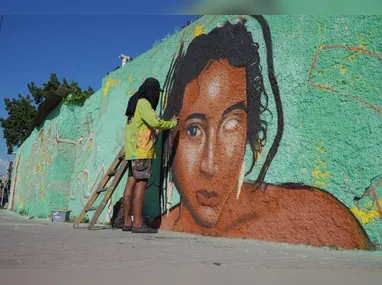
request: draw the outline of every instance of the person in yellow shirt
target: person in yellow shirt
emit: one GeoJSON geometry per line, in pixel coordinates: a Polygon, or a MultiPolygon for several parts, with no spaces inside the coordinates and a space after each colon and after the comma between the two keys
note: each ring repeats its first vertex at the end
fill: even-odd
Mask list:
{"type": "Polygon", "coordinates": [[[154,139],[156,134],[156,130],[164,130],[176,128],[178,119],[175,115],[171,120],[167,121],[162,120],[156,115],[155,110],[159,101],[159,92],[164,92],[160,88],[160,84],[158,80],[154,78],[147,78],[140,87],[138,91],[130,98],[125,115],[127,116],[127,123],[125,129],[125,159],[128,160],[128,179],[124,194],[124,222],[123,231],[131,231],[135,233],[156,233],[157,230],[144,223],[142,217],[142,213],[144,198],[144,193],[148,180],[151,176],[152,160],[156,158],[154,139]],[[133,211],[134,221],[132,221],[130,213],[133,207],[133,211]]]}

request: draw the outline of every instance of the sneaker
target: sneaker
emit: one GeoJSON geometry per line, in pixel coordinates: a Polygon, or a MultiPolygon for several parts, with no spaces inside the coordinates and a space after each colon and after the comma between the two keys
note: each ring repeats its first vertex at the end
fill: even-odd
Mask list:
{"type": "Polygon", "coordinates": [[[159,231],[156,229],[154,229],[148,226],[148,225],[144,223],[143,222],[141,227],[136,227],[132,226],[132,232],[135,233],[156,233],[159,231]]]}
{"type": "Polygon", "coordinates": [[[122,230],[123,231],[132,231],[132,226],[127,226],[123,225],[122,230]]]}

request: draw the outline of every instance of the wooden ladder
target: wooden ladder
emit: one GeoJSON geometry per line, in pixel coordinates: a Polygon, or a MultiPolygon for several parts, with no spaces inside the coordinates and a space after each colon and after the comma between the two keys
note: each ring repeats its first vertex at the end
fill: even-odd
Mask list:
{"type": "Polygon", "coordinates": [[[103,178],[90,198],[78,217],[74,220],[73,228],[78,228],[79,224],[81,223],[87,212],[95,211],[93,216],[87,227],[90,231],[93,228],[106,205],[109,200],[114,192],[127,169],[127,161],[123,158],[125,158],[124,151],[124,146],[122,148],[103,178]],[[102,193],[104,193],[101,203],[97,206],[92,206],[98,197],[102,193]],[[107,184],[112,177],[112,181],[108,187],[107,184]]]}

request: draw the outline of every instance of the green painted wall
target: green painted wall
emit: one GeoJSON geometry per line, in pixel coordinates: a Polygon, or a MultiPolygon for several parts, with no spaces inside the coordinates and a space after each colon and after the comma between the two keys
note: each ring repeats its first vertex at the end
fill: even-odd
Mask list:
{"type": "MultiPolygon", "coordinates": [[[[382,41],[382,17],[322,17],[266,16],[272,35],[274,64],[282,101],[285,124],[284,135],[276,156],[268,170],[266,181],[270,183],[294,182],[315,186],[330,192],[349,208],[361,222],[371,241],[382,242],[382,217],[375,201],[382,197],[382,185],[375,187],[377,199],[364,196],[359,202],[359,208],[355,207],[354,198],[361,197],[369,185],[377,185],[382,172],[382,83],[381,79],[382,41]]],[[[74,216],[78,215],[97,184],[123,145],[125,120],[124,113],[129,96],[134,93],[146,77],[156,77],[163,85],[173,56],[182,40],[187,45],[195,35],[208,32],[228,19],[234,22],[237,16],[205,16],[159,44],[103,79],[102,88],[89,98],[82,107],[60,105],[26,141],[18,150],[13,174],[14,210],[36,216],[47,217],[51,210],[70,208],[74,216]]],[[[154,216],[158,211],[158,197],[159,171],[154,171],[154,180],[146,195],[145,213],[154,216]]],[[[248,17],[247,28],[252,34],[254,41],[259,43],[263,74],[267,73],[265,46],[259,23],[248,17]]],[[[255,170],[245,181],[254,180],[270,144],[267,144],[255,170]]],[[[125,177],[112,199],[113,204],[122,194],[126,179],[125,177]]],[[[275,134],[276,126],[274,118],[268,126],[270,139],[275,134]]],[[[172,198],[172,205],[179,203],[179,194],[175,191],[172,198]]],[[[248,150],[245,157],[247,167],[252,158],[248,150]]],[[[274,103],[270,95],[269,107],[275,114],[274,103]]],[[[99,221],[108,221],[106,209],[99,221]]],[[[271,90],[269,82],[265,80],[266,89],[271,90]]]]}

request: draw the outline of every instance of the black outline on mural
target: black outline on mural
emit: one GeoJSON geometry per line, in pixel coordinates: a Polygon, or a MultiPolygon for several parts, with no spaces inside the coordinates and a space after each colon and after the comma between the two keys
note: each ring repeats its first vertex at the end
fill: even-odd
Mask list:
{"type": "Polygon", "coordinates": [[[283,135],[284,125],[284,119],[279,89],[277,81],[275,74],[273,60],[273,46],[271,34],[269,26],[266,20],[263,16],[259,15],[250,15],[258,21],[261,26],[266,46],[267,57],[268,77],[273,93],[276,105],[278,123],[277,132],[275,138],[271,147],[269,151],[265,162],[255,183],[255,190],[259,189],[258,188],[264,180],[267,171],[269,166],[276,154],[281,141],[283,135]]]}

